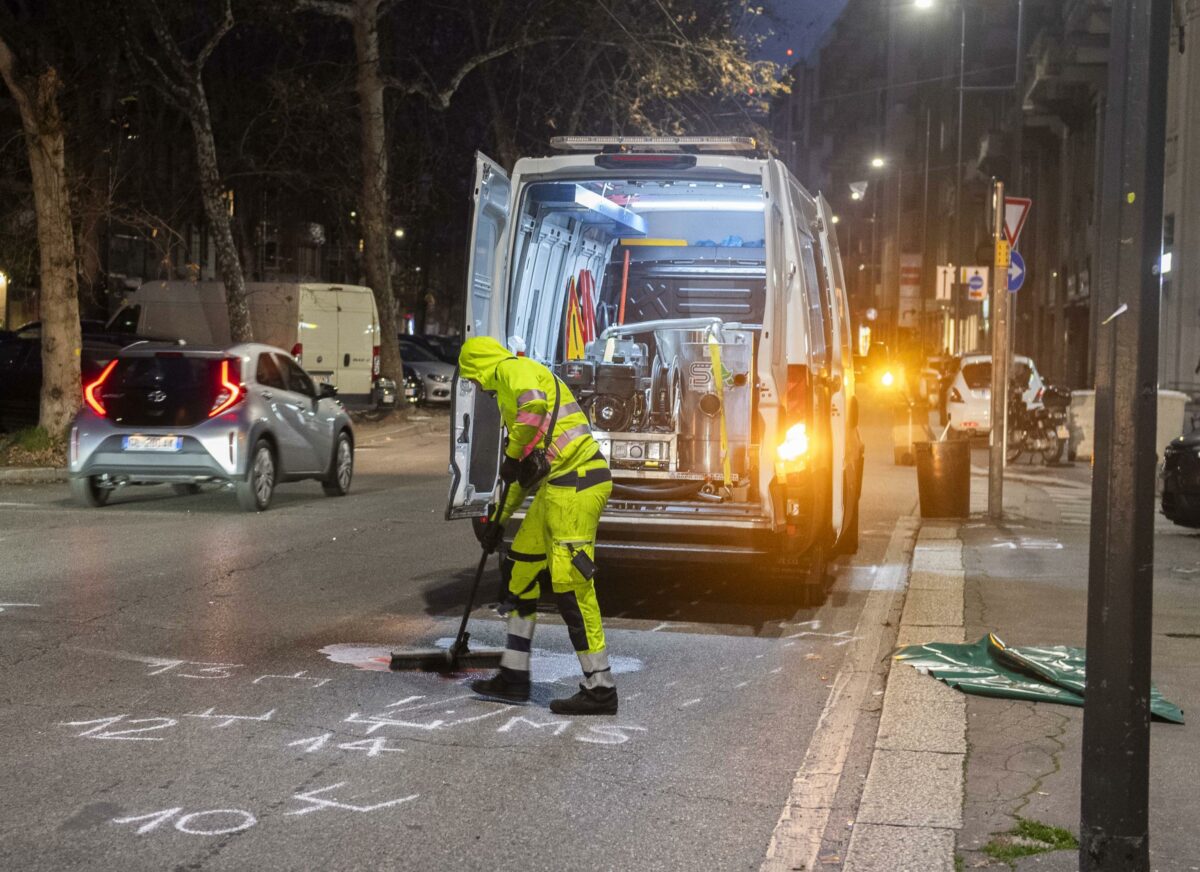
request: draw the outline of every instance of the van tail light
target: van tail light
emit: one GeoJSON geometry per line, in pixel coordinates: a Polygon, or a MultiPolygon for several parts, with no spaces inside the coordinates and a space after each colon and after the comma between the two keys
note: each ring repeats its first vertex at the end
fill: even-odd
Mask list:
{"type": "Polygon", "coordinates": [[[381,347],[378,345],[374,345],[372,349],[372,374],[373,378],[378,378],[381,371],[381,347]]]}
{"type": "Polygon", "coordinates": [[[302,366],[303,343],[298,342],[291,347],[291,354],[302,366]]]}
{"type": "Polygon", "coordinates": [[[225,359],[221,361],[219,390],[207,417],[214,417],[234,406],[244,398],[245,390],[240,383],[240,361],[225,359]]]}
{"type": "Polygon", "coordinates": [[[84,400],[88,407],[96,414],[101,417],[105,417],[107,413],[105,408],[99,397],[99,390],[118,362],[114,357],[104,368],[96,379],[84,387],[84,400]]]}
{"type": "Polygon", "coordinates": [[[810,447],[810,437],[811,393],[808,367],[803,365],[789,365],[784,407],[784,440],[778,445],[776,453],[777,460],[785,464],[803,464],[807,459],[810,447]]]}

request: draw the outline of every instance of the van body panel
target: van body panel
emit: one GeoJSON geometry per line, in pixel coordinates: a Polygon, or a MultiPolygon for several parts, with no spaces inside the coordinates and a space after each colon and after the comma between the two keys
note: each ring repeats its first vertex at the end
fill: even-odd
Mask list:
{"type": "MultiPolygon", "coordinates": [[[[794,559],[818,543],[831,544],[845,524],[858,444],[850,417],[853,389],[848,308],[837,248],[821,204],[798,184],[779,160],[698,154],[693,166],[599,165],[594,153],[519,159],[500,199],[488,190],[503,173],[482,155],[477,162],[467,332],[486,332],[512,348],[553,367],[573,389],[613,470],[614,494],[601,521],[599,554],[678,556],[687,552],[794,559]],[[798,416],[809,422],[812,450],[802,463],[780,466],[775,453],[798,416]],[[573,324],[578,317],[571,292],[590,325],[581,351],[573,324]],[[716,384],[716,349],[721,349],[722,389],[716,384]],[[728,448],[714,448],[718,430],[729,436],[728,448]],[[728,456],[731,478],[721,469],[728,456]]],[[[494,497],[500,426],[491,398],[478,398],[470,385],[456,385],[448,518],[480,516],[494,497]]]]}
{"type": "MultiPolygon", "coordinates": [[[[298,343],[303,346],[302,363],[318,381],[326,381],[337,387],[342,400],[367,401],[371,391],[373,346],[379,343],[378,315],[372,290],[361,286],[317,283],[251,282],[246,285],[251,324],[255,341],[290,350],[298,343]]],[[[159,281],[145,283],[127,296],[126,307],[138,307],[138,333],[181,339],[192,345],[228,345],[231,341],[224,287],[221,282],[159,281]]]]}

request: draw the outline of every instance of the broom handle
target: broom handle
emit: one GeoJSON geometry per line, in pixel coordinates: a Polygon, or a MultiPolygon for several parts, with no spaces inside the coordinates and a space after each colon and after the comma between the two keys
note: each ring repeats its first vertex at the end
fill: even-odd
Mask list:
{"type": "MultiPolygon", "coordinates": [[[[454,652],[460,651],[466,642],[466,629],[483,573],[490,553],[485,549],[483,549],[466,606],[453,647],[454,652]]],[[[496,524],[506,502],[509,491],[510,483],[506,481],[503,485],[500,500],[493,516],[489,517],[485,530],[496,524]]]]}

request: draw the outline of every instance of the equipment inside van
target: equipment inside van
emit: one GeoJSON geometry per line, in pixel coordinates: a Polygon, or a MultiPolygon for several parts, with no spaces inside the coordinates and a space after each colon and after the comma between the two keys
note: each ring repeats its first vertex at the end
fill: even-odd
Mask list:
{"type": "MultiPolygon", "coordinates": [[[[247,283],[246,288],[254,341],[289,349],[316,381],[335,385],[341,398],[352,402],[368,402],[379,374],[380,331],[373,291],[363,286],[307,283],[247,283]]],[[[157,281],[143,284],[127,298],[125,307],[110,322],[130,325],[140,333],[181,339],[190,344],[225,346],[231,342],[224,286],[219,282],[157,281]]]]}
{"type": "MultiPolygon", "coordinates": [[[[520,160],[510,183],[498,166],[478,155],[467,335],[488,334],[553,368],[576,396],[613,471],[614,491],[600,527],[599,554],[640,559],[737,557],[759,560],[816,582],[823,580],[828,553],[856,548],[861,465],[845,285],[827,204],[810,196],[777,160],[720,154],[754,147],[752,141],[708,138],[566,138],[554,140],[555,147],[592,153],[520,160]]],[[[479,516],[493,498],[500,427],[490,397],[478,402],[471,384],[457,384],[450,517],[479,516]]]]}

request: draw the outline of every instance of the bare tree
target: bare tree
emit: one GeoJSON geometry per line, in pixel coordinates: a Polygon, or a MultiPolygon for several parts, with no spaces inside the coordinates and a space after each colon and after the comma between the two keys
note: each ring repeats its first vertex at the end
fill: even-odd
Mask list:
{"type": "Polygon", "coordinates": [[[236,342],[252,341],[253,337],[246,296],[245,279],[232,231],[231,210],[219,169],[208,100],[203,81],[204,67],[219,44],[235,25],[230,0],[224,0],[221,20],[193,58],[188,57],[174,36],[157,0],[140,0],[136,7],[130,7],[130,32],[137,33],[145,24],[157,52],[143,50],[136,39],[129,49],[131,62],[138,66],[143,60],[154,72],[151,82],[187,119],[192,130],[199,173],[199,186],[205,214],[214,243],[219,271],[225,288],[231,339],[236,342]],[[134,9],[144,13],[138,17],[134,9]]]}
{"type": "Polygon", "coordinates": [[[66,161],[64,126],[59,105],[60,79],[57,69],[49,65],[36,74],[26,74],[4,37],[0,34],[0,72],[19,109],[28,152],[37,221],[37,233],[40,256],[42,381],[39,417],[41,425],[53,435],[64,433],[81,400],[80,355],[81,337],[77,294],[76,255],[66,161]]]}

